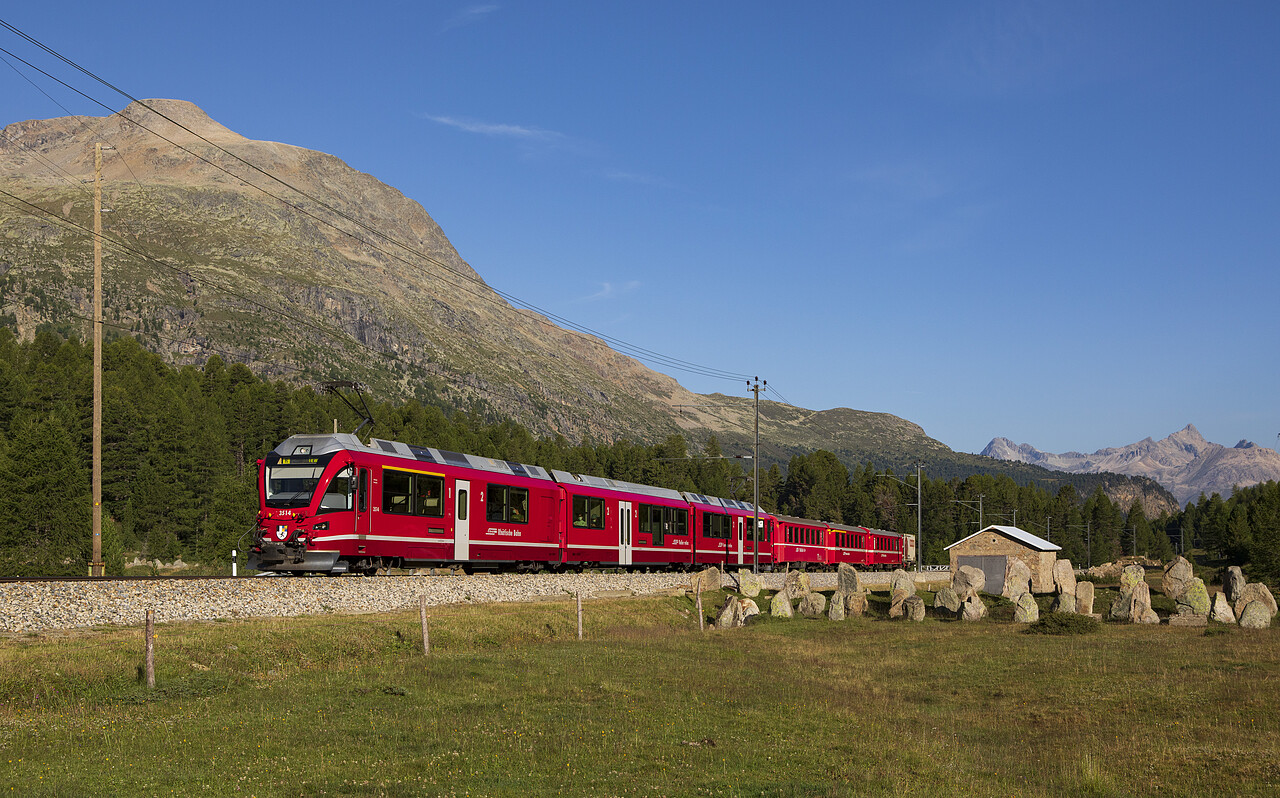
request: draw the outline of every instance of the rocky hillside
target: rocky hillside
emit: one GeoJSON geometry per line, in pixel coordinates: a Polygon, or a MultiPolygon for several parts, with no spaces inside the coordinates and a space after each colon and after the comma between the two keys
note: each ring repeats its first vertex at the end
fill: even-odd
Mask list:
{"type": "MultiPolygon", "coordinates": [[[[250,140],[217,123],[190,102],[148,99],[101,119],[67,118],[9,124],[0,142],[0,206],[0,322],[29,337],[41,323],[87,337],[91,310],[92,202],[93,145],[97,140],[115,146],[104,158],[105,314],[109,334],[132,334],[176,364],[201,364],[213,351],[263,374],[299,383],[336,379],[363,381],[382,399],[410,398],[515,420],[538,433],[603,443],[622,437],[651,442],[680,431],[697,446],[714,432],[728,453],[745,452],[755,418],[752,401],[743,397],[694,395],[671,378],[613,350],[597,338],[560,328],[542,316],[510,306],[464,261],[426,210],[394,189],[326,154],[279,143],[250,140]]],[[[851,467],[867,461],[898,468],[921,459],[933,474],[1008,473],[1022,483],[1044,471],[954,452],[917,425],[892,415],[841,408],[815,411],[763,400],[760,430],[765,464],[824,448],[851,467]]]]}
{"type": "Polygon", "coordinates": [[[1028,444],[1016,444],[1005,438],[994,438],[983,451],[982,455],[1004,460],[1024,462],[1055,470],[1077,473],[1111,472],[1151,478],[1165,487],[1183,504],[1196,499],[1200,493],[1230,496],[1235,486],[1247,486],[1270,480],[1280,480],[1280,453],[1243,440],[1231,448],[1205,440],[1195,427],[1191,424],[1159,441],[1150,438],[1124,447],[1102,449],[1090,454],[1071,452],[1056,454],[1043,452],[1028,444]]]}
{"type": "MultiPolygon", "coordinates": [[[[682,430],[695,442],[714,431],[723,441],[742,440],[755,419],[748,398],[715,396],[726,407],[679,409],[708,402],[674,380],[614,351],[597,338],[560,328],[545,318],[509,305],[462,259],[426,210],[400,193],[332,156],[280,143],[249,140],[221,126],[189,102],[149,99],[103,119],[68,118],[10,124],[0,140],[0,186],[48,212],[48,217],[0,203],[0,316],[25,337],[43,322],[84,333],[90,311],[92,200],[93,143],[100,140],[116,147],[104,157],[104,234],[129,249],[105,246],[107,331],[134,333],[175,363],[201,363],[213,350],[263,373],[299,382],[339,379],[364,380],[381,397],[415,398],[514,419],[540,433],[560,433],[572,440],[610,440],[623,436],[652,441],[682,430]]],[[[916,425],[887,414],[840,409],[817,412],[764,401],[761,433],[774,459],[817,448],[838,449],[852,459],[891,449],[909,456],[951,452],[916,425]]]]}

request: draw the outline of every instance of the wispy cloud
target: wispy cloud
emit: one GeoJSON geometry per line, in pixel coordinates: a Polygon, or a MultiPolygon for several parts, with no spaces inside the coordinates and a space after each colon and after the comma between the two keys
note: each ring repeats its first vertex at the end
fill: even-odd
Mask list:
{"type": "Polygon", "coordinates": [[[480,22],[501,8],[498,4],[478,4],[465,7],[457,11],[440,28],[441,33],[480,22]]]}
{"type": "Polygon", "coordinates": [[[424,115],[428,120],[466,132],[494,137],[509,138],[530,141],[541,141],[548,142],[562,140],[566,137],[556,132],[533,127],[499,123],[489,123],[469,119],[446,116],[424,115]]]}
{"type": "Polygon", "coordinates": [[[614,298],[633,291],[641,286],[643,282],[636,280],[632,280],[620,284],[609,282],[600,283],[600,289],[594,293],[578,299],[578,303],[598,302],[614,298]]]}

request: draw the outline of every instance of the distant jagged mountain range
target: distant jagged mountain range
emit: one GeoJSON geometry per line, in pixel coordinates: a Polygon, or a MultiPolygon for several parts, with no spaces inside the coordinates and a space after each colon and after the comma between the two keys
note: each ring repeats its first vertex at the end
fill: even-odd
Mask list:
{"type": "Polygon", "coordinates": [[[1149,438],[1123,447],[1101,449],[1091,454],[1072,452],[1057,454],[1044,452],[1028,444],[1016,444],[1007,438],[996,437],[984,449],[981,455],[1002,460],[1023,462],[1069,473],[1087,473],[1108,472],[1151,478],[1172,492],[1181,504],[1196,500],[1200,494],[1210,495],[1215,492],[1228,498],[1236,487],[1243,487],[1271,480],[1280,480],[1280,453],[1244,440],[1229,448],[1206,440],[1193,425],[1189,425],[1159,441],[1149,438]]]}

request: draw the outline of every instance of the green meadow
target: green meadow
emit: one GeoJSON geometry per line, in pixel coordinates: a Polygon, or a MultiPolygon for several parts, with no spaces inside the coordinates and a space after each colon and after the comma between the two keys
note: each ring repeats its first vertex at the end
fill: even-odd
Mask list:
{"type": "MultiPolygon", "coordinates": [[[[997,618],[970,625],[931,618],[916,624],[873,617],[842,622],[766,619],[742,629],[701,632],[687,596],[587,602],[584,640],[579,641],[571,602],[436,607],[430,613],[430,656],[423,656],[418,612],[158,625],[154,690],[145,686],[141,627],[8,636],[0,642],[0,790],[22,796],[544,796],[969,796],[1276,795],[1280,789],[1280,632],[1106,625],[1094,635],[1038,636],[997,618]]],[[[706,596],[707,613],[725,594],[706,596]]]]}

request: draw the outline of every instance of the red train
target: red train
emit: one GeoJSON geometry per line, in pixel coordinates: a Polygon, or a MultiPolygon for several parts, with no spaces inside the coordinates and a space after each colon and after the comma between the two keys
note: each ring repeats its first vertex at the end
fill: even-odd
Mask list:
{"type": "Polygon", "coordinates": [[[643,569],[722,567],[833,566],[841,561],[862,567],[902,567],[914,560],[914,536],[756,512],[750,503],[541,468],[536,466],[374,439],[367,446],[351,434],[291,436],[259,463],[260,512],[248,567],[268,572],[373,573],[385,568],[459,565],[465,568],[552,568],[617,567],[643,569]]]}

